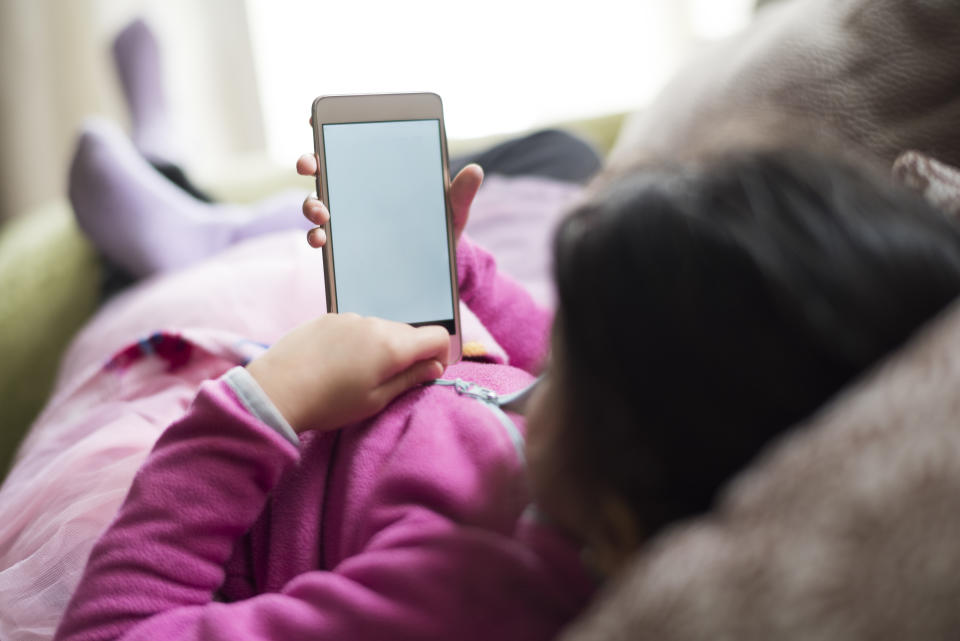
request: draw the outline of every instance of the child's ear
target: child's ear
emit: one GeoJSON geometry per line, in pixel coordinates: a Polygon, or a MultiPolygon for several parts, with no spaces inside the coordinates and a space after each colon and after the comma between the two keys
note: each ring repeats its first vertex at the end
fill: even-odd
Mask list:
{"type": "Polygon", "coordinates": [[[639,520],[634,511],[624,499],[614,492],[608,492],[603,494],[595,511],[595,522],[590,524],[586,554],[587,560],[593,569],[607,576],[614,575],[627,559],[640,545],[643,539],[639,520]]]}

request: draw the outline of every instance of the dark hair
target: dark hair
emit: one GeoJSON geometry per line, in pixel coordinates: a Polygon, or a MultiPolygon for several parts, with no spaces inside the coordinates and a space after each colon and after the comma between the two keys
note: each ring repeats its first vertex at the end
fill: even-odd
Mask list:
{"type": "Polygon", "coordinates": [[[555,236],[555,276],[559,297],[557,327],[563,383],[574,415],[563,435],[580,480],[596,480],[593,490],[613,490],[629,502],[647,534],[674,520],[708,510],[719,489],[775,436],[810,415],[841,388],[901,343],[960,293],[960,231],[951,221],[887,179],[833,156],[802,150],[768,150],[736,153],[630,172],[614,179],[566,219],[555,236]]]}

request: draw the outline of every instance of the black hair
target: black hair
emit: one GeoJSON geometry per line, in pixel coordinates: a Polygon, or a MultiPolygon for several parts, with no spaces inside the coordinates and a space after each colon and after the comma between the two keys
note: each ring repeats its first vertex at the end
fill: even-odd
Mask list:
{"type": "Polygon", "coordinates": [[[749,463],[772,438],[811,415],[844,386],[900,344],[960,293],[960,232],[955,224],[916,196],[891,184],[891,180],[833,155],[797,149],[738,152],[628,172],[612,180],[562,222],[554,241],[554,268],[559,300],[556,327],[562,378],[573,416],[562,432],[579,478],[591,489],[616,492],[629,503],[647,534],[677,519],[706,511],[725,482],[749,463]]]}

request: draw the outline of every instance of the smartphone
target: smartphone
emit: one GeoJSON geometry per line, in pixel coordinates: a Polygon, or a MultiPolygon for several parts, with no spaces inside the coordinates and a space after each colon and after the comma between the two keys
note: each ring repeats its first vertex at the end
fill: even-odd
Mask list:
{"type": "Polygon", "coordinates": [[[445,327],[451,336],[450,363],[461,359],[461,339],[453,221],[449,195],[450,178],[441,98],[433,93],[320,96],[313,102],[312,111],[315,152],[318,160],[317,193],[330,212],[323,255],[327,310],[331,312],[351,312],[417,325],[439,325],[445,327]]]}

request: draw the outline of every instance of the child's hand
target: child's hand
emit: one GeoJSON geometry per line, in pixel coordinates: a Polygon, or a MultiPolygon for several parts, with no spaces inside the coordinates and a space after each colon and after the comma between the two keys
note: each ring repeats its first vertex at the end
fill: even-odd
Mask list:
{"type": "MultiPolygon", "coordinates": [[[[454,222],[454,241],[458,243],[468,219],[470,208],[483,179],[483,170],[478,164],[470,164],[463,168],[452,181],[450,188],[450,196],[454,222]]],[[[302,209],[304,215],[309,221],[318,226],[308,232],[308,243],[313,247],[322,247],[326,241],[325,231],[321,227],[331,218],[324,204],[315,196],[311,195],[304,201],[302,209]]],[[[300,175],[315,176],[318,170],[316,156],[308,154],[300,157],[297,163],[297,170],[300,175]]]]}
{"type": "Polygon", "coordinates": [[[449,349],[449,334],[440,326],[412,327],[405,324],[347,313],[325,315],[304,324],[287,334],[247,366],[249,372],[297,433],[312,429],[325,431],[332,430],[376,414],[398,395],[417,385],[439,377],[447,364],[449,349]]]}

